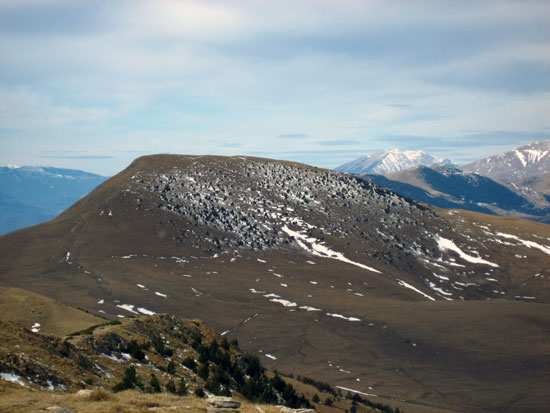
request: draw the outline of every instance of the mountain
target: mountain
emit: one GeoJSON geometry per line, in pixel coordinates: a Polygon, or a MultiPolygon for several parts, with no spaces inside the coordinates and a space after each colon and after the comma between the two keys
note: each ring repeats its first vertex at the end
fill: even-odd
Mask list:
{"type": "Polygon", "coordinates": [[[475,173],[467,173],[455,168],[441,166],[429,168],[421,165],[407,170],[385,175],[365,174],[359,175],[361,178],[389,189],[401,195],[442,208],[455,208],[497,215],[514,216],[531,219],[543,222],[550,222],[550,203],[541,201],[536,202],[532,199],[534,195],[534,191],[527,195],[518,191],[519,187],[507,186],[475,173]]]}
{"type": "Polygon", "coordinates": [[[243,351],[257,355],[266,366],[284,373],[317,378],[347,393],[349,388],[387,404],[399,399],[404,411],[521,411],[550,409],[546,389],[539,384],[550,381],[550,352],[546,343],[550,321],[549,226],[540,223],[455,210],[445,211],[416,202],[350,175],[289,162],[247,157],[157,155],[139,158],[125,170],[103,184],[51,221],[0,237],[0,285],[25,290],[81,308],[94,315],[117,320],[144,314],[163,313],[204,321],[229,340],[237,339],[243,351]]]}
{"type": "Polygon", "coordinates": [[[515,150],[495,155],[463,166],[459,168],[466,172],[471,172],[486,176],[498,181],[509,182],[550,171],[550,140],[544,140],[519,147],[515,150]]]}
{"type": "Polygon", "coordinates": [[[0,235],[9,232],[28,226],[34,225],[48,220],[53,218],[55,215],[50,211],[41,207],[33,206],[20,202],[12,197],[0,192],[0,235]]]}
{"type": "Polygon", "coordinates": [[[48,167],[32,166],[2,166],[0,170],[0,211],[2,211],[2,218],[0,222],[0,234],[52,219],[98,185],[108,178],[81,171],[48,167]]]}
{"type": "Polygon", "coordinates": [[[539,207],[543,207],[549,203],[550,203],[550,171],[544,173],[536,174],[510,182],[505,184],[513,190],[519,193],[539,207]]]}
{"type": "Polygon", "coordinates": [[[335,168],[336,171],[358,174],[366,173],[383,174],[391,173],[406,169],[420,165],[428,166],[441,165],[447,165],[451,166],[455,165],[449,159],[437,158],[430,155],[424,151],[402,151],[398,149],[391,149],[364,156],[335,168]]]}

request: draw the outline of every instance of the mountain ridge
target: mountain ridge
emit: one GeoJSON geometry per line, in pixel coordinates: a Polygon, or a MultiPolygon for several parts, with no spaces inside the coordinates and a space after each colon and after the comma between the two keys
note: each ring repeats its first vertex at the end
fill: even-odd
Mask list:
{"type": "Polygon", "coordinates": [[[459,167],[466,172],[472,172],[489,177],[498,181],[508,182],[528,177],[534,175],[550,171],[550,140],[541,140],[517,148],[513,150],[495,155],[459,167]]]}
{"type": "Polygon", "coordinates": [[[409,169],[386,175],[366,174],[359,175],[361,178],[380,185],[404,196],[442,208],[456,208],[504,216],[517,216],[521,218],[544,222],[550,221],[550,204],[535,197],[535,191],[527,192],[511,185],[504,185],[484,176],[478,174],[465,172],[455,168],[440,166],[431,168],[423,166],[418,166],[409,169]]]}

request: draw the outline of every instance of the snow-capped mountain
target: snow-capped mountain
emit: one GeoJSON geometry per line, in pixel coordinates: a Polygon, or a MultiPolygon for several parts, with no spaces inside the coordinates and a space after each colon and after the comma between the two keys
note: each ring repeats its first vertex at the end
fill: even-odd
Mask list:
{"type": "Polygon", "coordinates": [[[508,182],[513,181],[530,176],[543,173],[550,171],[550,140],[544,140],[520,147],[514,150],[489,157],[463,166],[460,169],[467,172],[472,172],[489,177],[493,179],[508,182]]]}
{"type": "Polygon", "coordinates": [[[410,150],[402,151],[398,149],[391,149],[362,156],[361,157],[335,168],[336,171],[358,174],[366,173],[383,174],[392,173],[411,168],[419,165],[426,166],[433,166],[440,165],[455,166],[449,159],[438,158],[433,156],[422,150],[410,150]]]}
{"type": "Polygon", "coordinates": [[[40,166],[23,166],[9,165],[0,167],[0,191],[3,195],[0,199],[0,208],[3,212],[2,219],[0,223],[0,234],[15,230],[30,225],[34,225],[53,218],[108,178],[78,170],[74,170],[40,166]]]}

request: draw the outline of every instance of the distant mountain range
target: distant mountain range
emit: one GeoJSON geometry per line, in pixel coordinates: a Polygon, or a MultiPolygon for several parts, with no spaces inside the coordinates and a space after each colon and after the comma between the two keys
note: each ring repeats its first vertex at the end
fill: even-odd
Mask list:
{"type": "Polygon", "coordinates": [[[398,149],[391,149],[362,156],[352,161],[335,168],[338,172],[345,172],[355,174],[371,173],[378,174],[383,174],[396,172],[420,165],[429,166],[445,165],[448,166],[456,166],[448,159],[438,158],[420,150],[412,150],[402,151],[398,149]]]}
{"type": "Polygon", "coordinates": [[[471,172],[490,177],[495,180],[509,182],[535,175],[547,173],[550,171],[550,140],[544,140],[519,147],[514,150],[496,155],[462,166],[461,169],[466,172],[471,172]]]}
{"type": "Polygon", "coordinates": [[[70,206],[108,178],[79,170],[62,169],[50,167],[34,166],[1,166],[0,171],[0,235],[14,230],[46,221],[53,218],[70,206]]]}
{"type": "Polygon", "coordinates": [[[506,216],[512,216],[544,222],[550,222],[550,139],[523,146],[511,151],[483,159],[460,168],[449,167],[450,161],[436,158],[422,151],[404,151],[394,150],[381,152],[361,157],[335,169],[355,174],[368,181],[384,187],[406,197],[443,208],[455,208],[506,216]],[[406,167],[412,163],[417,163],[412,167],[406,167]]]}

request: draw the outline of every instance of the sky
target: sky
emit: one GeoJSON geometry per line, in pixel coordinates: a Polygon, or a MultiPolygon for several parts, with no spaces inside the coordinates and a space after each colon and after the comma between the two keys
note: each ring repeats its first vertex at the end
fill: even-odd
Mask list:
{"type": "Polygon", "coordinates": [[[245,155],[291,160],[331,169],[367,153],[393,148],[423,150],[462,164],[550,137],[550,1],[508,0],[372,0],[146,0],[0,0],[0,164],[43,165],[80,169],[110,176],[120,171],[138,156],[159,153],[245,155]]]}

